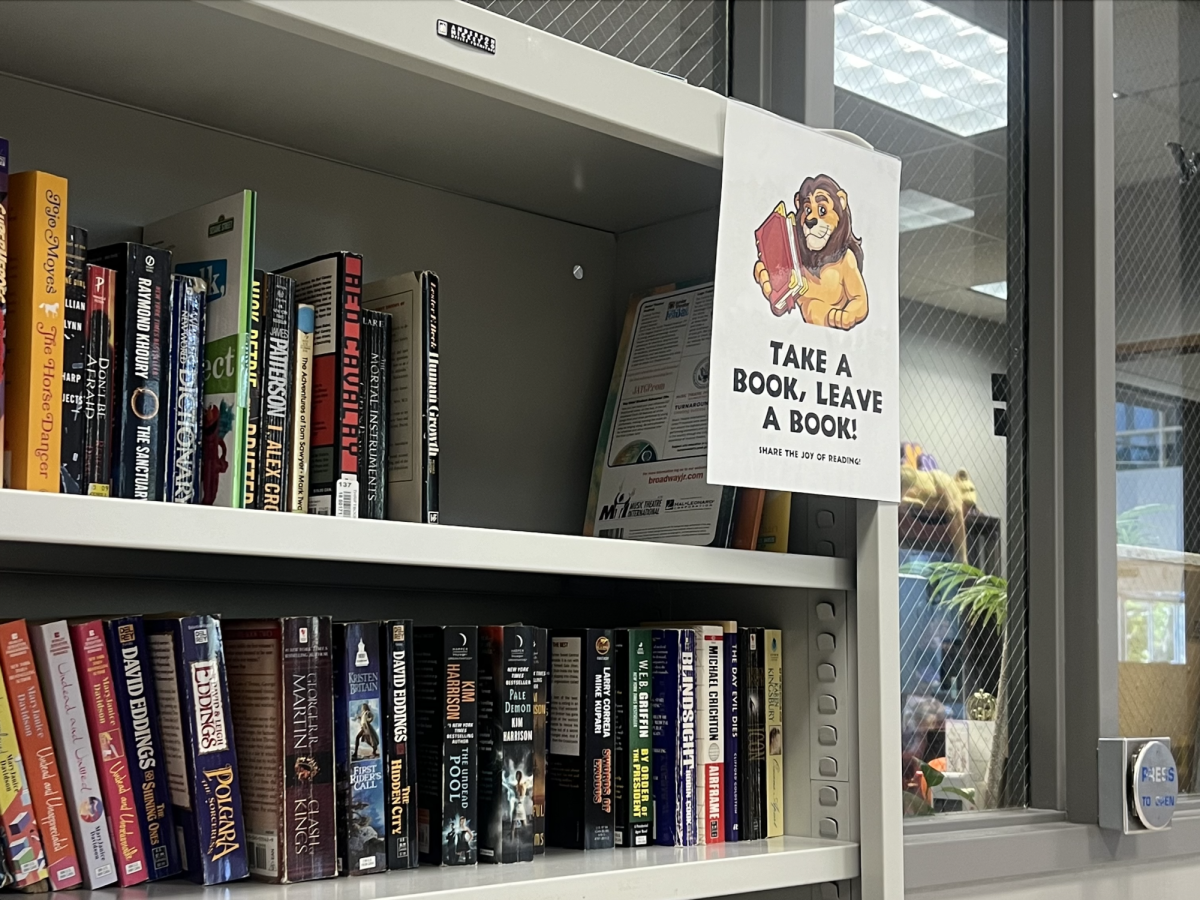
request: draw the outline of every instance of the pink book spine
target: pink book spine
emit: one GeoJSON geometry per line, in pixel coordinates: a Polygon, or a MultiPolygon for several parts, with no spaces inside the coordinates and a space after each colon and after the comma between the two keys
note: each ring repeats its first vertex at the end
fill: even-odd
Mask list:
{"type": "Polygon", "coordinates": [[[128,768],[103,626],[99,619],[71,625],[71,637],[93,751],[101,776],[102,793],[108,814],[117,865],[118,884],[123,888],[147,881],[148,871],[137,815],[137,805],[128,768]]]}

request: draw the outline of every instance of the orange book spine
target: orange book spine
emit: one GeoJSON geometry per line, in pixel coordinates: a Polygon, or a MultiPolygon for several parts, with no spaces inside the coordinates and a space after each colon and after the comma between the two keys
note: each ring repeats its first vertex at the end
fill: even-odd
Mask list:
{"type": "Polygon", "coordinates": [[[60,474],[64,301],[66,257],[67,181],[59,176],[33,170],[9,177],[9,230],[5,443],[11,458],[11,487],[53,493],[59,492],[60,474]]]}
{"type": "Polygon", "coordinates": [[[25,620],[15,620],[0,627],[0,659],[16,726],[18,742],[25,765],[34,810],[40,831],[52,888],[58,891],[80,886],[81,877],[60,775],[25,620]]]}

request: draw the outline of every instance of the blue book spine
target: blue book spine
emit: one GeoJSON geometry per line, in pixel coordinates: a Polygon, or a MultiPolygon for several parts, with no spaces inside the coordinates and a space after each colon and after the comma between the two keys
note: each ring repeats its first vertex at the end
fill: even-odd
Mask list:
{"type": "Polygon", "coordinates": [[[652,635],[652,743],[655,843],[670,846],[689,846],[698,843],[697,802],[695,776],[695,632],[689,629],[655,629],[652,635]]]}
{"type": "Polygon", "coordinates": [[[738,747],[739,741],[739,707],[740,703],[739,688],[738,633],[733,630],[725,632],[726,698],[725,710],[726,720],[726,745],[725,749],[726,777],[726,842],[737,842],[740,838],[739,822],[740,812],[740,764],[738,747]]]}
{"type": "Polygon", "coordinates": [[[679,755],[678,774],[679,790],[682,798],[679,829],[684,847],[699,844],[699,800],[697,792],[696,749],[697,744],[696,725],[696,633],[692,628],[679,629],[679,726],[678,751],[679,755]]]}
{"type": "Polygon", "coordinates": [[[167,502],[190,504],[199,502],[201,466],[201,401],[203,374],[204,320],[206,289],[204,281],[196,276],[172,275],[172,292],[170,312],[169,363],[164,376],[165,441],[164,498],[167,502]]]}
{"type": "Polygon", "coordinates": [[[362,875],[387,870],[387,861],[383,747],[380,732],[383,720],[381,706],[380,626],[378,622],[334,623],[335,696],[335,763],[337,792],[337,866],[339,875],[362,875]]]}
{"type": "Polygon", "coordinates": [[[148,861],[150,881],[178,875],[182,868],[176,837],[175,826],[168,781],[168,771],[159,728],[159,710],[152,663],[146,641],[142,616],[106,620],[105,625],[115,692],[124,743],[137,804],[137,818],[148,861]]]}
{"type": "MultiPolygon", "coordinates": [[[[184,867],[189,878],[206,886],[246,878],[249,873],[240,789],[220,623],[214,616],[199,615],[179,618],[151,619],[146,623],[151,645],[159,634],[171,638],[185,758],[185,777],[190,807],[175,806],[175,819],[180,833],[184,867]]],[[[156,650],[156,674],[162,687],[156,650]]]]}

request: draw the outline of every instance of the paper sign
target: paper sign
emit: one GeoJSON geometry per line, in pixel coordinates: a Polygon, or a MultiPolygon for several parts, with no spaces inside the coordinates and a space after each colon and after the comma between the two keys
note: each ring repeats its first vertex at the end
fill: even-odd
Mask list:
{"type": "Polygon", "coordinates": [[[730,101],[727,115],[712,332],[708,435],[708,478],[711,483],[890,501],[899,500],[898,328],[898,268],[899,160],[797,124],[750,106],[730,101]]]}

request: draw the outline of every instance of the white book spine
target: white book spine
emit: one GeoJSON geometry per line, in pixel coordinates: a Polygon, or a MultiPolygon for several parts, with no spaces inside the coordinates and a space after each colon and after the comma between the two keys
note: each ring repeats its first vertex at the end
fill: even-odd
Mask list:
{"type": "Polygon", "coordinates": [[[699,819],[698,835],[700,843],[724,843],[725,748],[723,630],[722,626],[701,626],[696,628],[697,646],[696,678],[697,684],[697,763],[696,770],[699,819]]]}
{"type": "Polygon", "coordinates": [[[39,625],[30,625],[29,630],[47,708],[65,791],[71,812],[71,821],[85,889],[94,889],[115,883],[117,878],[106,815],[101,795],[100,772],[95,764],[82,695],[72,650],[67,623],[61,620],[39,625]]]}

